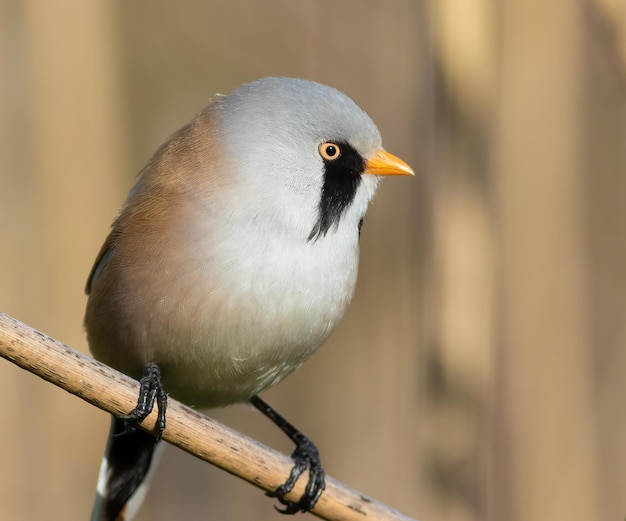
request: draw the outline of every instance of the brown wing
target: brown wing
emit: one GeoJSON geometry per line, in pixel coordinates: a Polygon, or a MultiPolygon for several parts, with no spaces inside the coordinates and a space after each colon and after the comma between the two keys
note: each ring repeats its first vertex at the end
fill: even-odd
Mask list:
{"type": "Polygon", "coordinates": [[[104,268],[105,268],[113,253],[116,241],[116,231],[114,227],[107,237],[98,254],[86,282],[85,289],[85,293],[89,296],[94,282],[99,276],[104,268]]]}

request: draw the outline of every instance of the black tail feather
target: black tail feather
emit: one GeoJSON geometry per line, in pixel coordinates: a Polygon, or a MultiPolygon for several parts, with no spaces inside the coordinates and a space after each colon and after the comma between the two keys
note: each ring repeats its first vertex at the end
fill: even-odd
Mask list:
{"type": "Polygon", "coordinates": [[[154,436],[140,429],[128,431],[124,421],[113,416],[106,450],[101,469],[98,483],[96,500],[91,521],[128,521],[127,513],[129,503],[144,481],[150,469],[154,451],[158,441],[154,436]]]}

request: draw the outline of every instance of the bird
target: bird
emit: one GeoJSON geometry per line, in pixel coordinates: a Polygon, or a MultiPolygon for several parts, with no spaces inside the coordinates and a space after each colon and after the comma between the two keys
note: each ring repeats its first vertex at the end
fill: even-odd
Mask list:
{"type": "Polygon", "coordinates": [[[383,148],[380,132],[370,117],[342,91],[310,80],[268,76],[242,85],[226,95],[217,95],[185,125],[163,143],[140,172],[95,261],[86,285],[87,301],[84,322],[89,348],[96,359],[141,381],[137,408],[125,416],[114,416],[100,471],[91,521],[130,521],[138,509],[156,464],[169,396],[195,408],[208,409],[249,402],[279,426],[296,444],[292,474],[272,495],[285,507],[278,510],[288,514],[312,509],[324,490],[324,472],[316,446],[258,396],[298,368],[323,343],[339,323],[351,301],[357,277],[360,233],[366,211],[383,175],[415,175],[409,165],[383,148]],[[297,502],[284,499],[307,467],[310,475],[304,494],[297,502]],[[156,433],[136,428],[156,404],[159,409],[159,427],[156,433]]]}

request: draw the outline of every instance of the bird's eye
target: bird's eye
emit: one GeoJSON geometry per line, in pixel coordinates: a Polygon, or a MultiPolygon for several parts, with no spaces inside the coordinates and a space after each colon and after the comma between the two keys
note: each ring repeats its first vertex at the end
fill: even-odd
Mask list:
{"type": "Polygon", "coordinates": [[[341,148],[336,144],[332,142],[324,142],[319,147],[319,152],[323,159],[329,161],[333,161],[337,159],[341,154],[341,148]]]}

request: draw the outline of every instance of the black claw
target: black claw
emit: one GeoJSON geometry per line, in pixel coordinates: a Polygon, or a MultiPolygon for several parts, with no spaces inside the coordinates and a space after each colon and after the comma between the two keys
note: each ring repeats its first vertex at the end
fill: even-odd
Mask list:
{"type": "Polygon", "coordinates": [[[148,363],[144,368],[142,377],[140,381],[140,388],[137,405],[129,414],[120,416],[118,418],[124,422],[125,428],[119,435],[135,431],[137,427],[152,411],[156,402],[158,410],[158,415],[155,427],[156,432],[155,437],[159,440],[165,428],[165,421],[167,401],[167,395],[164,390],[161,380],[161,374],[158,365],[154,363],[148,363]]]}
{"type": "Polygon", "coordinates": [[[257,396],[253,396],[250,401],[253,405],[269,418],[295,442],[296,448],[290,457],[294,460],[294,465],[287,480],[274,491],[265,493],[270,497],[276,498],[285,508],[275,507],[278,512],[291,515],[300,512],[307,512],[315,506],[325,488],[325,474],[320,459],[318,450],[312,442],[257,396]],[[309,477],[304,493],[298,501],[291,501],[284,498],[292,491],[297,481],[308,467],[309,477]]]}

